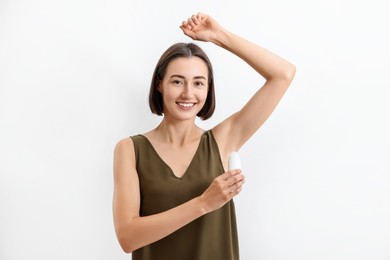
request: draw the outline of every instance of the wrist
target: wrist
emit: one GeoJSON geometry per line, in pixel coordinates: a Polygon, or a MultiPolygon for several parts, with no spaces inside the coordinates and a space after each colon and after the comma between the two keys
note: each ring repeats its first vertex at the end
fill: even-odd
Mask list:
{"type": "Polygon", "coordinates": [[[204,215],[210,212],[210,210],[208,209],[206,201],[202,198],[202,194],[201,196],[199,196],[195,198],[194,197],[194,201],[196,205],[196,206],[199,210],[199,213],[202,215],[204,215]]]}
{"type": "Polygon", "coordinates": [[[221,47],[225,48],[228,44],[231,33],[222,27],[218,29],[216,34],[215,35],[214,39],[211,41],[215,44],[221,47]]]}

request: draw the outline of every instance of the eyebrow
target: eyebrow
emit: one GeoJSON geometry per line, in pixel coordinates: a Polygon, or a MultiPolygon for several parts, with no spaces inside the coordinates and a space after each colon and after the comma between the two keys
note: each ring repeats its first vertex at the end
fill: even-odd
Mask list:
{"type": "MultiPolygon", "coordinates": [[[[170,76],[170,78],[177,77],[183,79],[185,79],[185,77],[181,75],[178,74],[174,74],[170,76]]],[[[206,80],[207,79],[203,76],[195,76],[194,79],[202,79],[206,80]]]]}

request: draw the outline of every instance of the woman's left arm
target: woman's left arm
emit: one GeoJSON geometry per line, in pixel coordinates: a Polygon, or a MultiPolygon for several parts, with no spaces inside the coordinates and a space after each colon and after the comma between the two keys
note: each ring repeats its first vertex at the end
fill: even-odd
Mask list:
{"type": "Polygon", "coordinates": [[[209,16],[204,14],[200,14],[194,15],[182,24],[181,28],[185,34],[192,38],[192,39],[211,42],[227,50],[241,58],[266,79],[265,83],[254,95],[241,110],[235,113],[213,128],[213,132],[222,151],[227,153],[239,149],[259,128],[267,119],[271,114],[279,102],[289,86],[295,74],[295,66],[282,58],[263,48],[255,44],[232,33],[225,29],[209,16]]]}

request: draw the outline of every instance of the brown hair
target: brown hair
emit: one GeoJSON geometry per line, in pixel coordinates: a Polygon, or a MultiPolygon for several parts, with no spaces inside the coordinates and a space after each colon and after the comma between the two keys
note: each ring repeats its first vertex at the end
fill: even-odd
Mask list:
{"type": "Polygon", "coordinates": [[[205,104],[204,105],[197,115],[199,117],[203,120],[210,118],[214,112],[215,108],[215,95],[214,86],[213,71],[211,63],[205,52],[198,46],[192,43],[176,43],[170,47],[163,53],[158,62],[155,68],[152,79],[150,88],[149,97],[149,106],[153,114],[162,115],[163,113],[163,102],[162,95],[158,89],[159,83],[163,80],[168,66],[171,61],[177,58],[181,57],[185,57],[190,58],[195,56],[201,59],[206,63],[208,70],[208,92],[205,104]]]}

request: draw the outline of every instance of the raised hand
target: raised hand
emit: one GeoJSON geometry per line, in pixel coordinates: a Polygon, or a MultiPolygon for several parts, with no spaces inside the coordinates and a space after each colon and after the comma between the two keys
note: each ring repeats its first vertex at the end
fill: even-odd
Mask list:
{"type": "Polygon", "coordinates": [[[184,34],[188,36],[194,40],[209,42],[213,42],[217,38],[217,34],[221,31],[222,27],[211,17],[207,15],[202,13],[198,13],[193,15],[185,21],[183,21],[180,27],[184,33],[184,34]]]}

